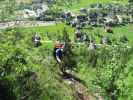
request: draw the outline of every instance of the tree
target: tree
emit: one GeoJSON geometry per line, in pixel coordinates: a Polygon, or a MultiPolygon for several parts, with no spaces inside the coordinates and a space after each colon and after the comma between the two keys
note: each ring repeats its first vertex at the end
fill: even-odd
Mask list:
{"type": "Polygon", "coordinates": [[[71,69],[76,66],[76,64],[74,54],[72,50],[72,46],[71,41],[69,38],[69,36],[65,28],[64,27],[63,34],[63,38],[65,45],[63,53],[63,63],[62,67],[66,69],[66,68],[71,69]]]}

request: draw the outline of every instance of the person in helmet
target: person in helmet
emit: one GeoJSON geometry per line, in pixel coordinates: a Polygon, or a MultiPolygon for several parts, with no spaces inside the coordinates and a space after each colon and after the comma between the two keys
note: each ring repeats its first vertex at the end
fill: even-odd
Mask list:
{"type": "Polygon", "coordinates": [[[60,63],[62,62],[62,58],[64,45],[63,43],[56,43],[54,49],[54,56],[57,62],[60,63]]]}
{"type": "Polygon", "coordinates": [[[76,38],[79,39],[80,39],[82,35],[81,31],[79,27],[78,26],[75,32],[76,38]]]}

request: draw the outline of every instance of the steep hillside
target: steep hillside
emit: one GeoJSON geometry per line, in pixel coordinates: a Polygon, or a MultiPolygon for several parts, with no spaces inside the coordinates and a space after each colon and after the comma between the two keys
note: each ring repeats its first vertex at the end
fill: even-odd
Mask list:
{"type": "Polygon", "coordinates": [[[104,4],[109,3],[116,3],[127,4],[128,2],[128,0],[64,0],[64,2],[63,2],[59,0],[57,0],[55,4],[55,7],[60,7],[58,8],[62,7],[60,8],[65,9],[77,10],[81,8],[85,8],[92,4],[100,3],[104,4]]]}
{"type": "MultiPolygon", "coordinates": [[[[49,9],[40,13],[43,9],[42,3],[37,3],[31,4],[32,0],[0,0],[0,62],[0,100],[133,100],[133,30],[133,5],[128,4],[128,0],[47,0],[47,2],[49,9]],[[23,13],[31,17],[25,18],[23,17],[23,13]],[[102,3],[102,5],[96,5],[102,3]]],[[[38,1],[40,0],[33,0],[38,1]]]]}

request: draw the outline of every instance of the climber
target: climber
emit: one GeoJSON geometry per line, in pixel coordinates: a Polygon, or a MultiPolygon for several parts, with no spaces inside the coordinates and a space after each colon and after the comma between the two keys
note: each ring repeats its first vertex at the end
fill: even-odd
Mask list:
{"type": "Polygon", "coordinates": [[[105,23],[104,27],[105,31],[105,32],[109,33],[113,33],[113,31],[111,23],[105,23]]]}
{"type": "Polygon", "coordinates": [[[64,47],[64,43],[56,43],[54,49],[54,56],[57,62],[60,64],[62,63],[62,56],[64,47]]]}
{"type": "Polygon", "coordinates": [[[34,46],[37,47],[41,45],[41,41],[40,43],[41,38],[39,37],[37,33],[32,37],[32,41],[34,42],[34,46]]]}
{"type": "Polygon", "coordinates": [[[76,40],[81,41],[82,41],[82,37],[83,37],[82,33],[80,29],[80,27],[77,27],[75,32],[76,40]]]}
{"type": "Polygon", "coordinates": [[[81,32],[79,28],[77,28],[75,32],[77,38],[81,38],[81,32]]]}
{"type": "Polygon", "coordinates": [[[109,33],[113,33],[113,31],[111,27],[106,27],[105,30],[105,32],[109,33]]]}

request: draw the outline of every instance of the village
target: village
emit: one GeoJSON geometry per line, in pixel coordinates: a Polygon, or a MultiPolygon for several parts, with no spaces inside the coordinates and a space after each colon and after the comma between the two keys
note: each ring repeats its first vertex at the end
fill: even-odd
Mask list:
{"type": "MultiPolygon", "coordinates": [[[[87,9],[83,8],[76,12],[66,11],[61,11],[57,14],[56,15],[48,13],[46,13],[50,11],[47,9],[42,15],[41,13],[39,17],[37,17],[37,20],[42,21],[49,22],[64,23],[69,26],[74,28],[75,30],[76,31],[72,34],[75,34],[74,41],[81,42],[85,42],[85,44],[88,40],[88,43],[91,43],[89,47],[93,48],[97,48],[94,46],[96,46],[95,39],[93,41],[93,38],[89,33],[85,32],[83,32],[83,30],[88,28],[102,27],[106,33],[115,34],[113,31],[114,26],[115,27],[119,27],[124,26],[128,24],[132,24],[133,22],[133,9],[131,5],[110,4],[105,5],[99,4],[91,4],[87,9]],[[49,19],[45,16],[51,16],[50,19],[49,19]],[[51,19],[52,18],[54,19],[51,19]]],[[[95,34],[100,38],[100,43],[96,44],[98,45],[103,44],[109,44],[107,45],[113,44],[111,40],[106,36],[102,35],[99,33],[95,34]]],[[[128,38],[124,35],[119,39],[124,43],[126,43],[128,42],[128,38]]],[[[31,15],[33,14],[28,14],[31,15]]]]}

